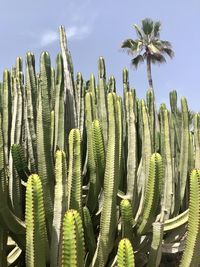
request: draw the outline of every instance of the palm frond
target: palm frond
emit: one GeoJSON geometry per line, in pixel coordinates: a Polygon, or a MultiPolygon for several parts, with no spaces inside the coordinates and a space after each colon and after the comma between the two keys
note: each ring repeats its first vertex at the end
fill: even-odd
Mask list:
{"type": "Polygon", "coordinates": [[[159,53],[155,54],[157,53],[151,55],[151,62],[154,64],[159,64],[166,63],[166,59],[165,58],[162,54],[159,53]]]}
{"type": "Polygon", "coordinates": [[[156,21],[154,24],[153,33],[153,37],[157,38],[161,37],[160,36],[161,22],[160,21],[156,21]]]}
{"type": "Polygon", "coordinates": [[[135,28],[137,36],[142,40],[143,38],[144,33],[143,32],[141,28],[136,24],[134,24],[133,27],[135,28]]]}
{"type": "Polygon", "coordinates": [[[133,55],[140,54],[143,48],[143,44],[141,40],[139,39],[134,40],[130,39],[125,39],[127,40],[124,40],[121,46],[122,49],[129,54],[133,55]]]}
{"type": "Polygon", "coordinates": [[[152,32],[154,27],[154,23],[152,19],[148,18],[144,18],[146,19],[142,20],[142,28],[143,32],[147,35],[150,35],[152,32]]]}
{"type": "Polygon", "coordinates": [[[139,64],[144,62],[144,59],[142,55],[139,55],[137,56],[131,60],[131,62],[132,66],[136,68],[136,70],[139,64]]]}
{"type": "Polygon", "coordinates": [[[156,39],[156,40],[151,41],[155,44],[153,45],[160,46],[170,48],[172,48],[172,44],[168,41],[156,39]]]}
{"type": "Polygon", "coordinates": [[[136,53],[137,53],[138,44],[137,41],[131,39],[127,39],[123,41],[121,45],[121,49],[122,47],[127,53],[132,55],[136,53]]]}
{"type": "Polygon", "coordinates": [[[172,50],[172,46],[170,42],[161,40],[156,40],[152,41],[153,48],[154,47],[160,51],[160,53],[168,55],[171,58],[175,57],[174,56],[174,51],[172,50]]]}
{"type": "Polygon", "coordinates": [[[175,57],[174,56],[174,51],[172,49],[165,47],[163,47],[161,51],[162,53],[167,55],[171,58],[175,57]]]}
{"type": "Polygon", "coordinates": [[[159,47],[158,47],[151,42],[148,46],[148,48],[151,54],[159,54],[161,52],[159,47]]]}

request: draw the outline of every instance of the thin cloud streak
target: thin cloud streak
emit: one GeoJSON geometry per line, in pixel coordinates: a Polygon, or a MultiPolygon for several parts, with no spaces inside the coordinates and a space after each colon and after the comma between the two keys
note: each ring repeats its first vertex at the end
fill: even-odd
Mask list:
{"type": "Polygon", "coordinates": [[[42,47],[47,46],[53,43],[59,39],[59,36],[57,32],[55,31],[50,31],[46,32],[42,35],[41,40],[41,45],[42,47]]]}
{"type": "Polygon", "coordinates": [[[66,28],[66,34],[68,39],[83,39],[85,38],[90,34],[91,30],[89,26],[87,25],[83,25],[85,26],[79,26],[81,27],[75,26],[73,26],[66,28]]]}
{"type": "MultiPolygon", "coordinates": [[[[83,39],[87,37],[90,34],[91,30],[89,26],[87,25],[83,25],[85,26],[71,26],[67,28],[66,29],[67,39],[83,39]]],[[[46,31],[41,37],[40,43],[41,47],[49,46],[50,45],[59,40],[59,35],[57,31],[46,31]]]]}

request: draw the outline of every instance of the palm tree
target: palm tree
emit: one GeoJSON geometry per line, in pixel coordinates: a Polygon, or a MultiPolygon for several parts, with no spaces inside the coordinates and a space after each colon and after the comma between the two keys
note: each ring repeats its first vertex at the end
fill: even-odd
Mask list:
{"type": "Polygon", "coordinates": [[[151,64],[157,63],[159,64],[167,62],[166,61],[165,57],[166,55],[173,59],[174,53],[170,42],[162,40],[160,40],[160,36],[161,24],[158,20],[154,22],[151,18],[145,18],[141,23],[141,27],[135,24],[133,25],[136,31],[138,39],[132,40],[134,39],[128,39],[124,40],[121,46],[127,53],[133,56],[133,58],[131,62],[133,66],[137,69],[139,63],[146,61],[147,69],[147,76],[150,89],[153,88],[153,85],[151,69],[151,64]]]}

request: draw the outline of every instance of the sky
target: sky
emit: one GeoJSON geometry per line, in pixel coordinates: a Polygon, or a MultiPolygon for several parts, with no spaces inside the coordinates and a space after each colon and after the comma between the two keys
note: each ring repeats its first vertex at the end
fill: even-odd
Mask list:
{"type": "Polygon", "coordinates": [[[39,58],[42,51],[46,51],[50,52],[52,65],[55,66],[55,60],[56,56],[60,51],[58,36],[58,29],[59,25],[64,25],[66,29],[69,49],[72,55],[75,72],[81,72],[86,81],[92,72],[97,76],[98,68],[97,70],[98,57],[103,56],[106,64],[107,78],[111,75],[115,75],[118,94],[122,94],[122,71],[125,66],[129,69],[130,83],[131,87],[135,88],[139,98],[145,98],[147,87],[148,89],[145,64],[140,66],[138,70],[134,70],[130,65],[131,57],[122,51],[120,47],[123,40],[129,38],[137,38],[132,24],[140,24],[141,20],[147,17],[161,21],[162,25],[161,34],[161,39],[171,41],[175,55],[173,60],[168,59],[166,64],[159,66],[156,65],[152,67],[152,73],[157,103],[159,104],[164,102],[168,104],[169,94],[171,90],[176,89],[179,97],[183,96],[187,97],[189,109],[200,112],[200,32],[199,28],[200,22],[200,0],[150,0],[143,0],[139,1],[129,0],[36,0],[8,0],[6,1],[0,0],[0,8],[1,12],[0,21],[0,74],[2,78],[3,69],[7,68],[9,69],[15,64],[15,60],[18,55],[25,58],[26,52],[31,51],[36,55],[36,64],[39,65],[39,58]]]}

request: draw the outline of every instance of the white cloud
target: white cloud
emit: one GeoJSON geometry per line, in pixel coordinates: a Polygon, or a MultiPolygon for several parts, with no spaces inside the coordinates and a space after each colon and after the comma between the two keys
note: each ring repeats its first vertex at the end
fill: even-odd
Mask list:
{"type": "Polygon", "coordinates": [[[79,26],[81,27],[75,26],[73,26],[66,28],[66,31],[67,39],[83,39],[89,35],[90,33],[90,27],[86,25],[82,26],[79,26]]]}
{"type": "Polygon", "coordinates": [[[57,32],[55,31],[47,31],[49,32],[45,32],[42,36],[41,41],[41,46],[45,46],[49,45],[53,43],[59,39],[59,36],[57,32]]]}
{"type": "MultiPolygon", "coordinates": [[[[83,39],[89,35],[90,31],[90,27],[86,25],[82,25],[84,26],[71,26],[67,28],[66,27],[66,31],[67,39],[83,39]]],[[[59,40],[59,35],[57,31],[46,31],[41,37],[40,43],[42,47],[48,46],[49,45],[59,40]]]]}

